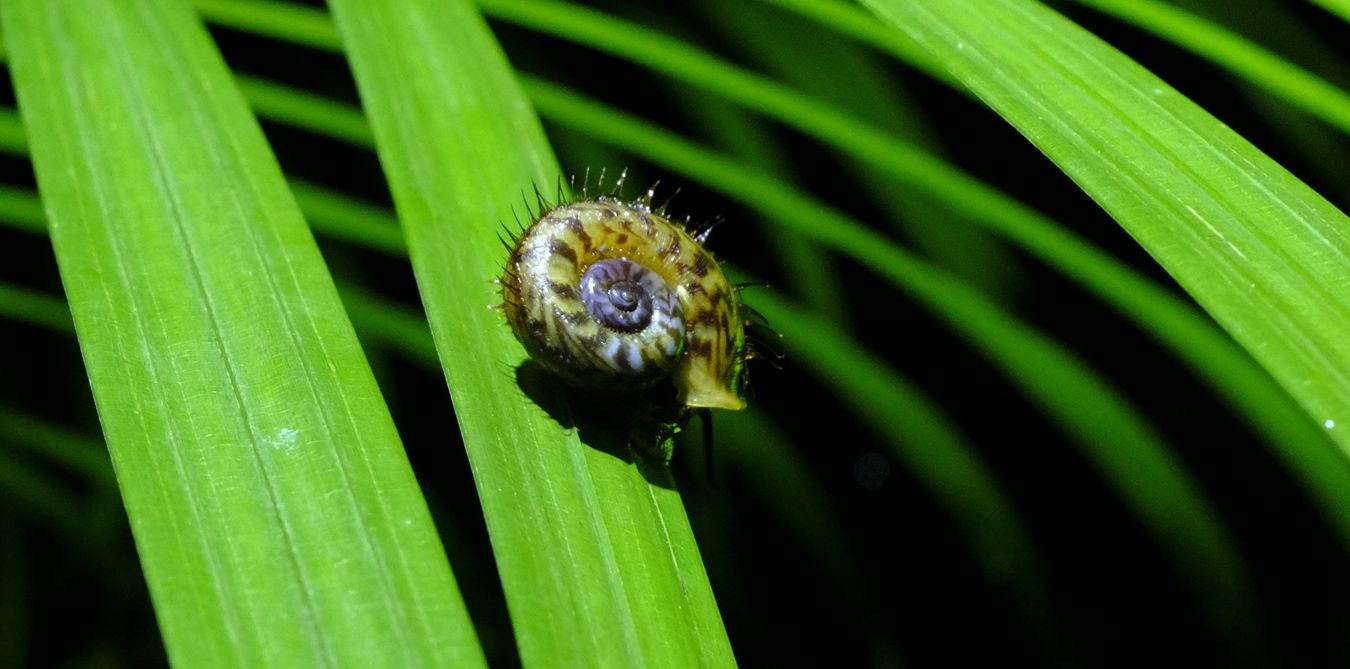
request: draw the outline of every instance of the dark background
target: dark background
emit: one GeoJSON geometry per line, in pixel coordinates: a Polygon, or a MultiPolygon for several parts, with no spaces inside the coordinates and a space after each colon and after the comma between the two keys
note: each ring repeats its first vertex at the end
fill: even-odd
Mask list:
{"type": "MultiPolygon", "coordinates": [[[[1028,520],[1050,577],[1060,637],[1041,639],[1002,589],[985,581],[952,522],[850,409],[789,356],[776,368],[752,362],[752,405],[788,436],[773,446],[806,461],[826,499],[837,535],[803,534],[781,502],[756,493],[754,467],[718,453],[747,438],[734,416],[717,416],[716,476],[704,477],[699,440],[682,442],[674,461],[737,658],[746,666],[948,666],[995,662],[1007,665],[1276,664],[1319,666],[1350,661],[1350,580],[1346,556],[1307,495],[1257,437],[1200,381],[1145,335],[1058,274],[1009,245],[997,243],[996,296],[1006,308],[1052,335],[1103,373],[1145,414],[1211,496],[1243,552],[1264,613],[1269,656],[1253,656],[1209,627],[1163,551],[1060,431],[958,336],[864,270],[839,259],[837,269],[849,287],[845,328],[936,400],[980,450],[1028,520]]],[[[21,557],[0,549],[0,578],[22,573],[31,614],[3,633],[27,638],[31,666],[142,666],[165,661],[115,490],[88,489],[91,542],[101,550],[69,544],[40,517],[0,498],[0,545],[24,546],[21,557]]],[[[506,667],[519,662],[446,387],[439,373],[377,346],[368,352],[432,508],[491,664],[506,667]]],[[[962,168],[1030,204],[1179,294],[1166,273],[1085,195],[1011,128],[970,99],[879,57],[875,64],[915,101],[945,155],[962,168]]],[[[1344,210],[1350,202],[1350,184],[1327,161],[1350,148],[1343,134],[1311,153],[1294,139],[1320,122],[1291,113],[1188,53],[1071,4],[1056,6],[1141,62],[1275,158],[1344,210]]],[[[703,94],[626,63],[538,33],[495,22],[491,25],[518,70],[558,82],[711,145],[694,109],[703,94]]],[[[630,196],[659,178],[663,190],[682,189],[670,207],[674,214],[725,219],[710,242],[718,257],[790,294],[792,272],[764,251],[774,230],[739,206],[621,152],[614,158],[544,119],[564,171],[629,168],[630,196]]],[[[45,418],[98,439],[97,421],[74,339],[27,325],[4,323],[9,352],[0,375],[0,406],[45,418]]],[[[264,121],[263,126],[286,172],[391,207],[375,155],[325,137],[264,121]]],[[[342,58],[237,32],[211,29],[231,67],[356,104],[355,88],[342,58]]],[[[1316,47],[1350,42],[1348,26],[1297,2],[1292,28],[1263,18],[1262,3],[1236,2],[1226,21],[1344,87],[1345,53],[1316,47]]],[[[798,186],[871,224],[888,216],[840,158],[810,139],[765,121],[798,186]]],[[[682,37],[753,69],[763,69],[732,36],[707,24],[708,7],[699,3],[643,6],[618,1],[594,5],[682,37]]],[[[341,242],[319,239],[332,271],[406,305],[419,304],[411,272],[404,262],[341,242]]],[[[49,244],[43,237],[0,228],[0,279],[59,295],[60,286],[49,244]]],[[[0,156],[3,183],[33,187],[27,159],[0,156]]],[[[72,488],[88,485],[57,468],[40,471],[72,488]]]]}

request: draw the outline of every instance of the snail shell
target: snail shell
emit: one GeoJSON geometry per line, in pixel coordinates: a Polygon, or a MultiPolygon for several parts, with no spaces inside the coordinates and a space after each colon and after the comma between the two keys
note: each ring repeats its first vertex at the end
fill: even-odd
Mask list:
{"type": "Polygon", "coordinates": [[[515,240],[502,282],[503,310],[517,338],[536,361],[573,384],[615,388],[647,388],[669,377],[683,406],[743,409],[745,338],[738,294],[708,251],[682,227],[661,216],[644,203],[624,203],[608,198],[567,203],[549,210],[515,240]]]}

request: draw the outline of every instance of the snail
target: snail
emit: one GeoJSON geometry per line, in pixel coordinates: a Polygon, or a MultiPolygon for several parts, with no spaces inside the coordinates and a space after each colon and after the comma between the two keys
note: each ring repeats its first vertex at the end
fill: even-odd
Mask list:
{"type": "Polygon", "coordinates": [[[501,279],[502,309],[515,335],[536,362],[572,385],[636,391],[671,382],[680,408],[715,408],[735,410],[744,408],[746,339],[738,286],[729,283],[721,268],[702,244],[707,232],[693,233],[665,217],[664,207],[651,207],[652,190],[641,200],[627,203],[615,197],[585,198],[549,207],[540,202],[540,216],[506,244],[511,253],[501,279]]]}

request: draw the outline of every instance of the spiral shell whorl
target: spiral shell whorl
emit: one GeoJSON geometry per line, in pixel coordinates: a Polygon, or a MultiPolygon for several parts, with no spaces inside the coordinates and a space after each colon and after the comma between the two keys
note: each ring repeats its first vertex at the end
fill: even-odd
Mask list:
{"type": "Polygon", "coordinates": [[[580,287],[580,298],[590,314],[602,325],[624,332],[638,332],[644,330],[655,320],[655,327],[668,335],[671,344],[666,350],[666,357],[672,357],[678,353],[677,344],[684,336],[681,306],[673,292],[655,272],[644,266],[624,258],[600,260],[590,266],[582,277],[580,287]]]}
{"type": "Polygon", "coordinates": [[[744,342],[738,297],[711,256],[685,230],[639,204],[627,204],[606,198],[565,204],[548,211],[516,241],[503,282],[504,309],[515,334],[535,360],[574,383],[614,387],[645,387],[670,376],[682,404],[703,407],[742,409],[744,342]]]}

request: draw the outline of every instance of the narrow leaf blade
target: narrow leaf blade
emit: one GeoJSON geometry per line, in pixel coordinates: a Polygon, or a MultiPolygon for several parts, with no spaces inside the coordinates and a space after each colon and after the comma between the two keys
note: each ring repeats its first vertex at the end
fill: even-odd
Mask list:
{"type": "Polygon", "coordinates": [[[1203,110],[1119,52],[1042,5],[1024,0],[866,0],[865,4],[913,38],[1052,159],[1148,250],[1281,384],[1344,450],[1350,446],[1350,297],[1343,288],[1350,285],[1350,220],[1330,203],[1203,110]]]}
{"type": "MultiPolygon", "coordinates": [[[[469,455],[523,661],[526,666],[726,666],[735,663],[679,496],[672,486],[668,469],[627,454],[601,451],[593,435],[554,420],[523,392],[515,377],[524,352],[492,305],[501,300],[490,280],[500,275],[506,257],[496,231],[533,205],[535,187],[551,192],[561,175],[539,125],[482,20],[468,2],[336,0],[331,1],[408,241],[408,248],[469,455]]],[[[567,406],[558,388],[541,391],[554,406],[567,406]]]]}
{"type": "Polygon", "coordinates": [[[2,4],[15,81],[55,249],[100,416],[170,659],[179,666],[482,665],[482,658],[452,575],[388,414],[312,238],[258,129],[202,27],[183,3],[167,0],[125,0],[107,3],[15,0],[2,4]]]}

